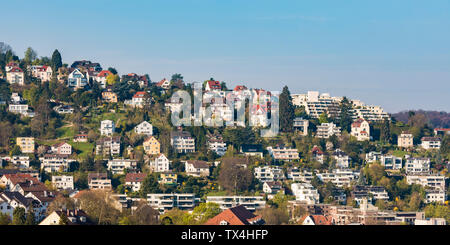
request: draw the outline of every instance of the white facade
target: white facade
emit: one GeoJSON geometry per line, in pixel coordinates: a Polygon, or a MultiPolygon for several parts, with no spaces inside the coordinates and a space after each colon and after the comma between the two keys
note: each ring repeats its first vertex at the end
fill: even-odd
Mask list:
{"type": "Polygon", "coordinates": [[[413,135],[411,133],[405,132],[401,132],[403,133],[398,136],[398,146],[401,147],[405,148],[409,148],[414,146],[413,141],[413,135]]]}
{"type": "Polygon", "coordinates": [[[311,184],[307,183],[291,183],[291,188],[293,195],[295,195],[297,201],[306,202],[304,203],[311,204],[315,204],[319,203],[319,200],[320,196],[317,190],[311,184]]]}
{"type": "Polygon", "coordinates": [[[354,181],[356,181],[360,174],[358,171],[353,171],[350,169],[335,169],[331,172],[319,173],[317,173],[317,177],[323,182],[331,182],[337,186],[340,187],[350,186],[350,184],[354,181]]]}
{"type": "Polygon", "coordinates": [[[40,158],[39,159],[41,163],[41,169],[42,169],[46,172],[68,172],[70,165],[70,163],[77,161],[73,159],[69,159],[67,155],[47,154],[40,158]]]}
{"type": "Polygon", "coordinates": [[[409,185],[414,184],[416,184],[429,187],[434,188],[434,189],[445,190],[445,176],[440,175],[422,174],[417,174],[413,175],[407,175],[406,178],[407,182],[409,185]]]}
{"type": "Polygon", "coordinates": [[[305,136],[309,134],[308,133],[309,121],[301,118],[295,118],[293,124],[294,129],[297,130],[300,134],[301,135],[305,136]]]}
{"type": "Polygon", "coordinates": [[[361,118],[360,118],[351,124],[351,135],[357,138],[358,141],[363,141],[370,140],[370,127],[369,122],[361,118]]]}
{"type": "Polygon", "coordinates": [[[407,175],[408,174],[427,173],[431,172],[430,171],[430,159],[426,158],[407,158],[406,161],[405,166],[407,175]]]}
{"type": "Polygon", "coordinates": [[[440,149],[441,143],[441,142],[440,138],[434,137],[423,137],[421,146],[422,148],[427,150],[432,149],[440,149]]]}
{"type": "Polygon", "coordinates": [[[224,210],[241,205],[242,205],[247,209],[250,211],[253,211],[264,208],[266,203],[263,196],[207,196],[206,204],[211,202],[219,204],[220,208],[224,210]]]}
{"type": "Polygon", "coordinates": [[[284,179],[284,174],[282,168],[277,166],[265,166],[261,167],[258,167],[254,168],[254,176],[262,182],[274,181],[284,179]]]}
{"type": "Polygon", "coordinates": [[[425,203],[439,203],[443,204],[444,203],[446,199],[446,195],[445,191],[441,190],[430,190],[426,191],[425,203]]]}
{"type": "Polygon", "coordinates": [[[149,161],[149,165],[150,169],[154,172],[166,172],[170,170],[170,162],[168,158],[163,154],[160,154],[156,157],[155,157],[149,161]]]}
{"type": "Polygon", "coordinates": [[[174,193],[170,194],[147,194],[147,201],[150,206],[160,211],[171,210],[169,209],[177,208],[183,210],[192,210],[195,206],[195,194],[187,193],[179,194],[174,193]]]}
{"type": "Polygon", "coordinates": [[[214,152],[218,155],[221,156],[225,155],[225,154],[227,150],[227,146],[225,142],[221,141],[208,141],[208,145],[209,149],[210,150],[214,152]]]}
{"type": "Polygon", "coordinates": [[[295,148],[289,148],[284,146],[281,146],[277,147],[273,147],[275,148],[269,147],[267,147],[268,152],[270,153],[275,160],[285,160],[289,161],[294,160],[298,160],[299,158],[299,154],[297,149],[295,148]]]}
{"type": "Polygon", "coordinates": [[[115,123],[111,120],[104,120],[102,121],[101,122],[101,127],[100,129],[101,135],[110,136],[115,132],[115,123]]]}
{"type": "Polygon", "coordinates": [[[107,164],[108,168],[113,174],[123,174],[125,169],[135,170],[137,167],[137,162],[136,160],[124,159],[112,159],[114,160],[109,160],[107,164]]]}
{"type": "Polygon", "coordinates": [[[135,129],[134,129],[137,134],[142,134],[150,136],[153,135],[153,126],[149,122],[145,121],[135,127],[135,129]]]}
{"type": "Polygon", "coordinates": [[[19,167],[20,168],[28,168],[30,167],[30,163],[29,156],[23,155],[21,156],[12,156],[11,159],[11,163],[15,166],[19,167]]]}
{"type": "Polygon", "coordinates": [[[341,132],[341,131],[340,127],[338,127],[333,123],[322,123],[321,125],[317,127],[316,137],[321,138],[328,138],[334,135],[339,136],[340,136],[341,132]]]}
{"type": "Polygon", "coordinates": [[[62,175],[60,176],[52,176],[52,182],[53,186],[59,190],[72,189],[73,191],[74,187],[74,181],[73,176],[62,175]]]}

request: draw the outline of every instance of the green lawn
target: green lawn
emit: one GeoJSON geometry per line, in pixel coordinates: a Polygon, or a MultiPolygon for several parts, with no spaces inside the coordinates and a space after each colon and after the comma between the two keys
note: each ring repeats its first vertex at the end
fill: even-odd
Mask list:
{"type": "Polygon", "coordinates": [[[70,141],[69,144],[73,147],[74,151],[78,153],[78,157],[81,158],[82,158],[93,151],[94,147],[94,145],[93,143],[83,142],[74,142],[70,141]]]}
{"type": "Polygon", "coordinates": [[[393,153],[393,155],[397,157],[402,157],[402,159],[405,155],[410,154],[411,154],[411,153],[404,151],[399,150],[395,150],[393,153]]]}
{"type": "Polygon", "coordinates": [[[74,135],[74,131],[73,131],[72,127],[61,127],[57,129],[56,130],[56,137],[59,138],[66,138],[73,139],[74,135]]]}

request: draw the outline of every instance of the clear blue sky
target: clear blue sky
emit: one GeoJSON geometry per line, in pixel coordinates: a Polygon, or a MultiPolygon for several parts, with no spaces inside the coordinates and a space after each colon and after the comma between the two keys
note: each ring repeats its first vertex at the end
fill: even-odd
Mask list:
{"type": "Polygon", "coordinates": [[[212,77],[231,86],[244,83],[251,87],[258,87],[280,91],[283,85],[288,85],[292,93],[303,93],[309,90],[317,90],[337,96],[346,96],[372,104],[380,105],[390,112],[411,109],[429,109],[450,111],[450,0],[419,1],[413,0],[341,1],[331,0],[299,1],[247,1],[243,0],[177,1],[52,1],[2,1],[0,20],[2,24],[0,40],[10,44],[21,58],[26,48],[30,46],[41,56],[50,56],[55,47],[59,49],[66,64],[81,58],[99,62],[105,67],[113,66],[121,73],[148,73],[154,82],[180,72],[188,82],[205,80],[212,77]]]}

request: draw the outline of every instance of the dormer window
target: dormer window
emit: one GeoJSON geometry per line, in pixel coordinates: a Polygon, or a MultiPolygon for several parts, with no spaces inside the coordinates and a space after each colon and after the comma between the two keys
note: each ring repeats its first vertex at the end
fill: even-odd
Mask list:
{"type": "Polygon", "coordinates": [[[228,225],[228,222],[224,220],[222,220],[221,222],[220,220],[220,225],[228,225]]]}

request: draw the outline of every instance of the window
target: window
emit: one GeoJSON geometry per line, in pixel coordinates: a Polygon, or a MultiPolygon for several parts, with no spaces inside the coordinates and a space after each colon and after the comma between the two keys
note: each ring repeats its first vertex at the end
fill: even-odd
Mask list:
{"type": "Polygon", "coordinates": [[[228,225],[228,222],[224,220],[222,220],[221,222],[220,220],[220,225],[228,225]]]}

